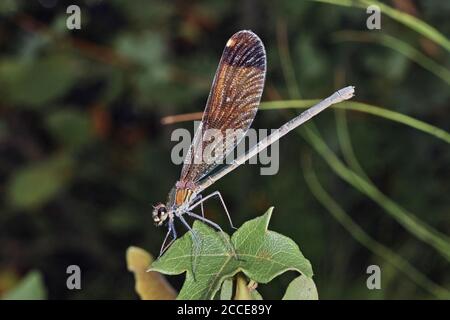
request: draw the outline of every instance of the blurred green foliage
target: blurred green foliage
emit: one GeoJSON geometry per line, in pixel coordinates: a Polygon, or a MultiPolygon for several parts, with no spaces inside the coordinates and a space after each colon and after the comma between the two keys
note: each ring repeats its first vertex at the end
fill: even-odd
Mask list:
{"type": "Polygon", "coordinates": [[[72,159],[59,157],[55,157],[41,162],[31,164],[16,171],[7,188],[8,192],[7,196],[10,202],[11,206],[20,209],[30,209],[37,208],[45,204],[56,196],[59,191],[60,193],[70,178],[70,173],[72,159]]]}
{"type": "MultiPolygon", "coordinates": [[[[420,32],[391,15],[382,17],[382,30],[367,31],[365,8],[336,6],[315,1],[241,1],[238,5],[230,1],[80,1],[82,30],[69,30],[65,27],[66,9],[72,2],[55,0],[19,1],[0,1],[0,249],[0,296],[8,291],[31,270],[40,270],[50,298],[135,298],[132,275],[127,272],[123,257],[127,247],[135,244],[156,254],[165,234],[151,223],[151,204],[163,200],[177,179],[181,168],[170,161],[171,131],[179,127],[193,128],[191,123],[162,126],[160,120],[162,116],[203,110],[218,61],[228,37],[240,29],[252,29],[263,39],[268,56],[268,73],[263,101],[322,97],[347,84],[357,85],[357,100],[403,113],[431,124],[448,132],[450,92],[447,80],[450,58],[445,45],[450,33],[449,4],[445,1],[384,1],[387,5],[414,16],[439,30],[444,39],[420,32]],[[66,267],[75,263],[82,268],[82,291],[71,291],[66,288],[66,267]],[[400,46],[393,38],[408,44],[400,46]]],[[[320,298],[436,298],[405,274],[405,270],[393,265],[369,245],[359,242],[315,199],[303,177],[300,154],[313,154],[314,169],[324,188],[363,231],[411,264],[420,275],[444,288],[450,288],[448,261],[438,252],[406,230],[375,202],[342,181],[299,135],[291,134],[280,142],[280,172],[274,176],[260,176],[258,166],[246,165],[213,186],[221,191],[237,226],[273,205],[277,210],[271,221],[272,228],[301,244],[303,252],[311,261],[320,298]],[[383,274],[381,291],[371,291],[366,288],[366,267],[371,264],[380,264],[383,274]]],[[[394,122],[362,113],[346,111],[348,136],[361,168],[379,190],[428,225],[443,234],[450,234],[450,169],[450,150],[445,142],[394,122]]],[[[343,130],[332,111],[327,111],[314,121],[331,150],[348,161],[348,156],[336,130],[343,130]]],[[[259,111],[254,124],[255,128],[277,128],[287,117],[287,111],[259,111]]],[[[281,298],[286,287],[294,277],[293,273],[275,279],[272,283],[257,288],[265,298],[281,298]]],[[[211,200],[206,207],[208,217],[227,227],[226,218],[219,204],[211,200]]],[[[170,279],[178,290],[181,285],[181,278],[170,279]]]]}

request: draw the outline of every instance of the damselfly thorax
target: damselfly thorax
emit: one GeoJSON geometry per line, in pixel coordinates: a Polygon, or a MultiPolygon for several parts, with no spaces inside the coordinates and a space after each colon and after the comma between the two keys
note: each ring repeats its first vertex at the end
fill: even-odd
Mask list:
{"type": "Polygon", "coordinates": [[[198,240],[195,233],[185,219],[185,215],[200,220],[222,232],[221,226],[204,217],[203,203],[211,197],[217,197],[220,201],[233,228],[231,217],[219,191],[215,191],[202,198],[201,193],[215,182],[263,150],[286,134],[322,111],[331,105],[352,98],[354,93],[354,87],[347,87],[337,91],[333,94],[291,120],[262,140],[246,153],[219,169],[218,164],[229,155],[246,134],[256,114],[262,94],[265,80],[266,68],[266,53],[262,42],[257,35],[250,31],[240,31],[233,35],[227,42],[217,69],[203,115],[202,120],[196,132],[185,159],[179,180],[169,194],[167,203],[154,206],[153,219],[156,225],[168,225],[168,230],[161,249],[160,254],[164,252],[177,237],[174,224],[175,217],[190,230],[195,244],[198,240]],[[239,134],[233,136],[234,143],[224,145],[209,141],[207,137],[209,129],[224,132],[231,129],[239,134]],[[205,149],[212,150],[213,157],[205,161],[197,161],[205,149]],[[200,206],[202,215],[192,212],[200,206]],[[172,241],[166,242],[172,234],[172,241]]]}
{"type": "Polygon", "coordinates": [[[183,205],[184,204],[189,203],[195,193],[194,192],[195,185],[192,182],[188,181],[178,181],[175,186],[176,187],[175,192],[175,199],[174,204],[178,207],[183,205]]]}
{"type": "Polygon", "coordinates": [[[195,186],[192,182],[188,181],[177,181],[174,188],[169,192],[168,198],[166,204],[161,203],[154,207],[153,219],[158,226],[164,223],[168,218],[172,220],[174,216],[182,215],[188,208],[196,194],[194,190],[195,186]]]}

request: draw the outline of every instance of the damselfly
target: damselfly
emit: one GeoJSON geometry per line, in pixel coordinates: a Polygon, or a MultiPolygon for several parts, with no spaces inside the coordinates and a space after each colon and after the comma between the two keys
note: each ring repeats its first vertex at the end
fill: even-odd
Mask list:
{"type": "Polygon", "coordinates": [[[195,234],[185,219],[185,215],[202,221],[223,232],[219,225],[205,217],[203,213],[203,202],[212,197],[218,197],[233,228],[232,220],[224,201],[219,191],[215,191],[203,198],[201,194],[205,189],[286,134],[333,104],[352,98],[355,88],[351,86],[343,88],[286,123],[270,135],[263,139],[246,153],[238,157],[230,163],[222,167],[218,167],[222,160],[226,158],[234,149],[247,132],[256,114],[263,90],[266,71],[266,53],[262,42],[257,35],[250,31],[239,31],[230,38],[226,44],[216,73],[201,122],[195,133],[193,141],[185,158],[180,178],[169,194],[166,204],[161,203],[155,206],[152,215],[156,226],[167,225],[168,230],[160,251],[160,255],[168,248],[177,237],[173,219],[178,218],[191,232],[194,241],[198,241],[195,234]],[[212,141],[207,136],[211,129],[225,134],[230,128],[234,131],[232,143],[220,143],[216,140],[212,141]],[[197,206],[201,206],[202,216],[193,212],[197,206]],[[210,157],[205,159],[204,152],[208,147],[210,157]],[[166,242],[172,234],[171,242],[166,242]]]}

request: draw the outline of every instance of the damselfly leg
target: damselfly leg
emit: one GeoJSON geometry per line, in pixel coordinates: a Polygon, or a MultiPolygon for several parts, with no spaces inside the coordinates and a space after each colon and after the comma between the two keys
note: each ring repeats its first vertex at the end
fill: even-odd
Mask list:
{"type": "Polygon", "coordinates": [[[235,249],[231,242],[227,237],[226,239],[225,233],[219,225],[208,219],[204,217],[198,215],[192,212],[189,212],[189,211],[185,213],[189,215],[189,216],[199,220],[206,223],[215,228],[220,232],[224,239],[227,244],[230,248],[233,255],[233,256],[237,256],[236,255],[235,249]]]}
{"type": "Polygon", "coordinates": [[[180,220],[190,232],[192,237],[193,247],[193,252],[192,259],[193,265],[192,269],[194,277],[195,277],[195,271],[197,263],[196,262],[201,249],[201,243],[200,239],[197,235],[196,231],[193,230],[181,214],[176,216],[180,219],[180,220]]]}
{"type": "MultiPolygon", "coordinates": [[[[200,194],[199,193],[193,201],[194,203],[201,200],[202,199],[202,195],[200,194]]],[[[202,201],[201,204],[201,213],[203,217],[205,217],[204,212],[204,206],[202,201]]]]}
{"type": "Polygon", "coordinates": [[[158,258],[162,256],[162,255],[170,246],[176,239],[177,238],[177,234],[175,229],[173,220],[169,220],[168,226],[168,230],[163,242],[163,244],[162,244],[158,258]],[[172,238],[170,242],[166,244],[168,237],[169,239],[170,234],[172,234],[172,238]]]}
{"type": "MultiPolygon", "coordinates": [[[[218,191],[216,191],[212,193],[205,197],[200,197],[200,199],[189,207],[187,211],[191,211],[199,205],[202,205],[203,207],[203,202],[204,202],[210,198],[216,196],[218,196],[225,211],[231,227],[234,229],[237,229],[233,224],[232,220],[224,201],[222,196],[220,192],[218,191]]],[[[202,213],[203,217],[205,216],[202,213]]]]}

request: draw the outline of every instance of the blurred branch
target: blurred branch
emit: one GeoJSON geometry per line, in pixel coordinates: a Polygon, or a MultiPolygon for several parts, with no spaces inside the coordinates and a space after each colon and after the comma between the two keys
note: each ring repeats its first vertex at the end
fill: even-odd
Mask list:
{"type": "Polygon", "coordinates": [[[168,116],[161,118],[161,124],[166,125],[182,122],[189,121],[199,120],[203,117],[203,112],[196,112],[192,113],[189,113],[176,115],[168,116]]]}
{"type": "Polygon", "coordinates": [[[51,30],[46,24],[41,22],[29,15],[21,13],[15,17],[14,23],[25,31],[47,37],[55,41],[57,40],[57,45],[67,45],[75,49],[76,49],[84,55],[94,60],[110,65],[116,66],[122,68],[127,68],[131,66],[130,61],[113,50],[108,47],[99,45],[95,43],[82,39],[68,36],[62,37],[51,30]]]}
{"type": "MultiPolygon", "coordinates": [[[[383,118],[406,125],[410,127],[429,134],[450,144],[450,134],[446,131],[425,122],[403,114],[376,106],[360,102],[350,101],[331,106],[333,108],[361,112],[369,114],[383,118]]],[[[304,100],[284,100],[263,102],[259,105],[261,110],[268,110],[292,108],[306,109],[320,100],[318,99],[304,100]]],[[[161,123],[165,125],[186,121],[200,120],[202,116],[203,112],[198,112],[194,113],[180,114],[165,117],[161,119],[161,123]]]]}
{"type": "MultiPolygon", "coordinates": [[[[126,57],[118,53],[110,47],[100,45],[96,43],[79,38],[59,35],[53,32],[49,26],[26,14],[21,14],[16,17],[14,22],[22,29],[28,32],[37,34],[44,37],[48,37],[56,42],[60,46],[68,46],[79,52],[83,55],[91,59],[107,65],[115,66],[124,69],[132,68],[134,63],[126,57]]],[[[171,72],[172,80],[176,82],[187,83],[195,83],[202,87],[207,88],[210,83],[207,79],[193,75],[176,66],[171,66],[171,72]]]]}
{"type": "Polygon", "coordinates": [[[305,180],[309,188],[314,196],[329,212],[350,234],[354,239],[392,265],[418,285],[436,297],[443,299],[449,299],[450,293],[448,290],[436,284],[429,279],[406,260],[387,247],[378,242],[370,236],[359,226],[353,220],[323,188],[317,177],[311,159],[311,155],[302,157],[302,170],[304,174],[305,180]]]}

